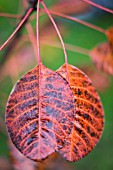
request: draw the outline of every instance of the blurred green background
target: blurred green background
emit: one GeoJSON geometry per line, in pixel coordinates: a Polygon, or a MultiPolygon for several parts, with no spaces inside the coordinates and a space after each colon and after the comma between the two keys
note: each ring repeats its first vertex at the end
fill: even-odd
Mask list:
{"type": "MultiPolygon", "coordinates": [[[[17,46],[14,46],[12,52],[7,57],[6,61],[2,64],[4,55],[7,49],[4,49],[0,54],[0,116],[0,159],[9,159],[9,153],[7,139],[6,130],[4,124],[4,119],[5,109],[8,97],[13,86],[20,77],[26,72],[33,68],[37,64],[37,60],[35,55],[30,41],[28,35],[26,28],[24,28],[22,33],[23,37],[17,44],[17,46]]],[[[113,115],[113,80],[112,76],[104,75],[102,73],[102,79],[106,78],[104,82],[101,86],[101,88],[97,89],[102,101],[105,112],[105,126],[103,134],[100,141],[90,154],[81,160],[73,164],[73,169],[80,170],[113,170],[113,115]],[[106,83],[106,85],[103,89],[103,87],[106,83]]],[[[57,17],[54,17],[58,25],[65,43],[75,45],[90,50],[100,43],[107,41],[107,39],[104,34],[87,27],[71,21],[57,17]]],[[[53,70],[57,69],[64,63],[64,59],[63,50],[49,45],[52,41],[60,43],[54,31],[51,33],[52,28],[47,16],[43,15],[40,19],[40,31],[42,43],[41,44],[41,57],[44,65],[53,70]],[[49,42],[47,46],[47,41],[49,42]]],[[[88,8],[88,10],[80,13],[77,17],[99,26],[106,29],[113,25],[113,15],[101,11],[94,8],[88,8]]],[[[7,39],[14,29],[19,20],[5,17],[0,17],[0,46],[7,39]]],[[[74,52],[69,49],[67,50],[69,63],[78,67],[81,68],[87,67],[92,68],[94,67],[92,62],[89,56],[74,52]]],[[[3,13],[18,14],[23,14],[24,8],[22,5],[22,0],[0,0],[0,13],[5,12],[3,13]]],[[[59,3],[61,1],[50,0],[46,0],[48,7],[55,3],[59,3]]],[[[31,23],[35,33],[35,18],[31,23]]],[[[74,16],[76,16],[76,9],[75,14],[73,13],[74,16]]],[[[95,81],[99,81],[97,80],[95,75],[95,81]]],[[[28,1],[24,2],[26,6],[27,2],[28,1]]]]}

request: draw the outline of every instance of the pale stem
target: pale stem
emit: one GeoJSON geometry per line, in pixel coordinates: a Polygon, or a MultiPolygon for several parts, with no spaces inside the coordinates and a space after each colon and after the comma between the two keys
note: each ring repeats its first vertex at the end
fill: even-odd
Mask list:
{"type": "Polygon", "coordinates": [[[71,20],[79,23],[86,26],[91,28],[97,31],[101,32],[105,34],[106,32],[106,30],[98,26],[96,26],[92,24],[87,22],[74,17],[60,13],[55,11],[49,10],[50,13],[57,16],[71,20]]]}
{"type": "Polygon", "coordinates": [[[69,82],[68,69],[68,59],[66,50],[65,45],[59,30],[54,20],[46,6],[47,5],[43,2],[45,1],[41,1],[42,4],[44,8],[52,23],[56,31],[61,42],[64,53],[66,65],[67,77],[69,82]]]}
{"type": "Polygon", "coordinates": [[[21,15],[17,14],[12,14],[4,13],[0,13],[0,17],[2,17],[13,18],[20,19],[21,17],[21,15]]]}
{"type": "Polygon", "coordinates": [[[82,0],[87,3],[100,9],[110,13],[113,14],[113,10],[111,10],[98,4],[93,2],[90,0],[82,0]]]}
{"type": "Polygon", "coordinates": [[[36,28],[36,32],[37,44],[37,48],[38,52],[37,50],[38,60],[38,64],[39,66],[41,62],[40,51],[40,44],[39,31],[39,18],[40,4],[40,0],[38,0],[37,7],[37,15],[36,28]]]}
{"type": "Polygon", "coordinates": [[[21,27],[26,20],[29,16],[33,10],[33,8],[30,8],[23,19],[22,20],[19,24],[17,28],[15,30],[11,35],[0,48],[0,51],[4,49],[9,42],[15,35],[21,27]]]}
{"type": "MultiPolygon", "coordinates": [[[[38,100],[39,100],[38,104],[39,108],[38,106],[39,110],[39,114],[38,112],[39,116],[39,121],[38,119],[39,125],[39,130],[38,134],[39,140],[39,147],[41,144],[40,140],[41,128],[41,103],[42,101],[41,100],[42,96],[41,98],[42,94],[41,95],[42,88],[41,90],[42,86],[42,79],[41,66],[42,66],[40,54],[40,44],[39,29],[39,19],[40,5],[40,1],[42,0],[38,0],[37,7],[37,12],[36,27],[36,36],[37,40],[36,38],[37,42],[37,51],[38,49],[37,53],[38,57],[37,55],[38,59],[37,57],[38,61],[38,77],[39,85],[38,100]]],[[[38,154],[40,158],[40,151],[38,154]]]]}

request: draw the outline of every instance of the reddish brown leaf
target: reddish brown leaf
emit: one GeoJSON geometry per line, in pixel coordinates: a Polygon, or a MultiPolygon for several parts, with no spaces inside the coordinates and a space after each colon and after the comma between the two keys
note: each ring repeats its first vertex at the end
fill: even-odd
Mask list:
{"type": "Polygon", "coordinates": [[[113,54],[112,49],[109,43],[104,43],[91,50],[90,55],[90,56],[97,68],[102,70],[112,75],[113,75],[113,54]]]}
{"type": "Polygon", "coordinates": [[[42,65],[41,68],[41,84],[39,88],[39,77],[38,66],[36,67],[21,78],[14,87],[10,95],[7,106],[6,113],[6,123],[9,134],[13,142],[18,149],[27,157],[31,159],[36,161],[44,159],[57,150],[63,146],[65,138],[70,134],[73,126],[74,110],[75,112],[74,105],[74,101],[72,92],[67,81],[60,76],[59,74],[52,71],[42,65]],[[40,94],[39,92],[40,89],[40,94]]]}
{"type": "MultiPolygon", "coordinates": [[[[76,161],[82,158],[86,155],[92,150],[99,140],[102,133],[103,128],[104,118],[103,117],[104,113],[100,99],[93,86],[90,80],[82,71],[75,67],[70,65],[68,65],[68,69],[70,81],[70,85],[73,92],[76,103],[76,112],[73,130],[72,131],[70,135],[67,139],[63,148],[59,151],[62,156],[66,159],[70,161],[76,161]]],[[[66,65],[63,65],[62,67],[57,70],[57,72],[61,74],[62,76],[66,78],[66,65]]]]}

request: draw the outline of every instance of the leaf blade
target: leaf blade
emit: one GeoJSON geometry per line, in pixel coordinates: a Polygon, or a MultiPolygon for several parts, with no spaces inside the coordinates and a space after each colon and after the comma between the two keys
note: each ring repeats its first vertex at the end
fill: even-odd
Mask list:
{"type": "MultiPolygon", "coordinates": [[[[76,161],[82,158],[88,154],[95,146],[98,142],[101,136],[103,130],[104,118],[103,119],[104,113],[103,108],[100,99],[93,86],[90,80],[82,71],[75,67],[70,65],[68,65],[68,69],[70,80],[70,86],[74,95],[75,100],[76,104],[76,112],[74,122],[74,126],[71,133],[62,149],[58,151],[64,158],[70,161],[76,161]]],[[[57,70],[57,72],[66,78],[65,65],[65,63],[62,67],[57,70]]]]}
{"type": "Polygon", "coordinates": [[[42,80],[41,87],[41,114],[39,111],[39,78],[38,67],[36,67],[21,78],[19,82],[15,85],[13,90],[9,98],[6,111],[6,123],[9,135],[10,135],[13,142],[18,149],[27,157],[31,159],[36,161],[44,159],[54,152],[61,148],[67,135],[69,135],[73,126],[72,120],[74,116],[74,104],[73,95],[67,81],[61,77],[58,73],[53,72],[53,71],[48,69],[42,65],[41,68],[42,73],[41,82],[42,80]],[[41,128],[39,132],[39,120],[41,128]],[[39,114],[40,114],[40,121],[39,119],[39,114]],[[64,129],[64,125],[65,127],[65,132],[64,129]],[[65,116],[65,121],[64,119],[65,116]],[[66,121],[66,126],[65,124],[66,121]]]}

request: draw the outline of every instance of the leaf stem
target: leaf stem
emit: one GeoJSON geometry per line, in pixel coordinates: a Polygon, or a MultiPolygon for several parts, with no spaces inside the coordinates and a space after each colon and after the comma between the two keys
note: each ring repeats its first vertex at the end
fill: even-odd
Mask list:
{"type": "Polygon", "coordinates": [[[36,32],[37,42],[37,46],[38,54],[37,52],[38,58],[38,64],[39,66],[41,62],[40,51],[40,44],[39,31],[39,18],[40,4],[40,0],[38,0],[37,7],[37,14],[36,27],[36,32]]]}
{"type": "MultiPolygon", "coordinates": [[[[37,50],[37,55],[38,59],[37,57],[38,61],[38,74],[39,88],[38,96],[39,104],[38,102],[39,106],[38,109],[39,107],[39,114],[38,112],[39,116],[39,134],[38,132],[39,138],[39,147],[41,143],[40,141],[41,129],[41,98],[42,94],[41,93],[42,77],[41,68],[42,64],[41,64],[40,49],[40,44],[39,29],[39,19],[40,5],[40,1],[42,0],[38,0],[37,7],[37,12],[36,27],[36,36],[37,40],[36,38],[37,42],[37,48],[38,52],[37,50]]],[[[40,153],[41,152],[37,153],[40,154],[40,153]]]]}
{"type": "Polygon", "coordinates": [[[110,13],[113,14],[113,10],[111,10],[107,8],[95,3],[90,0],[82,0],[85,2],[93,6],[105,11],[110,13]]]}
{"type": "Polygon", "coordinates": [[[68,59],[65,45],[59,30],[52,16],[47,8],[45,3],[43,2],[45,1],[41,1],[42,4],[44,8],[52,23],[56,31],[61,42],[64,53],[66,66],[67,78],[69,83],[68,69],[68,59]]]}

